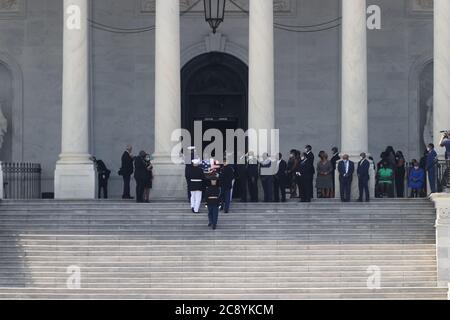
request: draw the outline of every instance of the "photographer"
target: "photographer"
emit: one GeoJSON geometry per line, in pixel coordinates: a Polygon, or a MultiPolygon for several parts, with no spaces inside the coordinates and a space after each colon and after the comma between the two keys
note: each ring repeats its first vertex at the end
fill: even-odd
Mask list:
{"type": "Polygon", "coordinates": [[[442,136],[439,144],[440,144],[441,147],[445,147],[446,151],[445,155],[445,159],[448,160],[450,159],[450,131],[444,131],[440,133],[442,133],[442,136]]]}
{"type": "Polygon", "coordinates": [[[95,164],[97,169],[98,179],[98,198],[101,199],[102,197],[102,193],[104,199],[108,199],[108,181],[110,177],[111,171],[107,168],[105,163],[101,160],[97,160],[94,156],[92,159],[95,164]]]}

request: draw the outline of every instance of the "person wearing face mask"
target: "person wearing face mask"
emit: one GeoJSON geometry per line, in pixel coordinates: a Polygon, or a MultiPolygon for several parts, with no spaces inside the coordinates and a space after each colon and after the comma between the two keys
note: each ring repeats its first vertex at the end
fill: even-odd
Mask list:
{"type": "Polygon", "coordinates": [[[431,192],[432,193],[436,193],[437,190],[435,170],[435,164],[437,156],[437,154],[435,150],[434,149],[434,144],[430,143],[427,148],[428,153],[426,161],[426,173],[427,171],[431,192]]]}
{"type": "Polygon", "coordinates": [[[340,194],[342,202],[350,202],[351,196],[351,188],[355,166],[353,162],[349,160],[349,155],[343,155],[343,160],[339,162],[338,167],[339,176],[340,184],[340,194]]]}
{"type": "Polygon", "coordinates": [[[415,158],[412,162],[414,167],[410,170],[408,178],[408,186],[411,190],[411,194],[410,196],[411,198],[415,198],[419,197],[423,190],[425,185],[425,172],[421,167],[420,169],[419,163],[415,158]]]}
{"type": "Polygon", "coordinates": [[[371,201],[370,200],[369,185],[370,174],[369,173],[370,167],[370,163],[365,153],[361,153],[361,156],[360,154],[361,159],[358,163],[357,169],[358,181],[359,193],[359,197],[358,201],[363,203],[363,199],[364,195],[367,202],[371,201]]]}

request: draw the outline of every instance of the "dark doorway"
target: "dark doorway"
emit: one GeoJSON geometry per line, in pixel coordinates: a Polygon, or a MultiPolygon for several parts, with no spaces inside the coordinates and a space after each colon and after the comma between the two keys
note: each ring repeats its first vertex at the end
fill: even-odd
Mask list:
{"type": "MultiPolygon", "coordinates": [[[[215,52],[201,55],[193,59],[183,67],[181,76],[182,80],[182,127],[190,131],[193,140],[194,126],[194,121],[203,121],[203,133],[207,130],[212,128],[217,129],[224,133],[224,138],[227,129],[243,129],[245,132],[248,128],[248,68],[244,62],[228,54],[215,52]]],[[[224,149],[226,144],[224,140],[224,149]]]]}

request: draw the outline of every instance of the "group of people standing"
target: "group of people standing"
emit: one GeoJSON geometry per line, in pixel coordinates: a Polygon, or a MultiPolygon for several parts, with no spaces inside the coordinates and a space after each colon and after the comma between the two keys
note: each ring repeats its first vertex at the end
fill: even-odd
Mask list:
{"type": "Polygon", "coordinates": [[[152,159],[150,154],[144,151],[140,151],[138,155],[134,156],[132,153],[132,146],[127,146],[121,158],[121,167],[118,173],[123,179],[123,192],[122,199],[133,199],[130,192],[130,188],[131,176],[134,174],[136,185],[136,202],[141,203],[148,203],[150,198],[150,191],[152,187],[153,177],[153,166],[151,161],[152,159]]]}

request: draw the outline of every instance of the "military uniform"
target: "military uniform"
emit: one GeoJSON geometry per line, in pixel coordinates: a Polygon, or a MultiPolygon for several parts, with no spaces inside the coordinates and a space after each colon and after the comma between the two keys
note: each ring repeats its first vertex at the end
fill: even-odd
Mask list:
{"type": "Polygon", "coordinates": [[[191,195],[191,208],[194,213],[198,213],[201,203],[202,197],[202,193],[204,186],[204,174],[202,169],[198,166],[191,166],[186,169],[186,175],[188,182],[188,190],[191,195]]]}
{"type": "Polygon", "coordinates": [[[213,230],[215,230],[217,226],[219,211],[220,198],[221,194],[221,188],[216,185],[212,185],[206,188],[206,200],[208,208],[208,212],[209,224],[208,226],[212,226],[213,230]]]}

